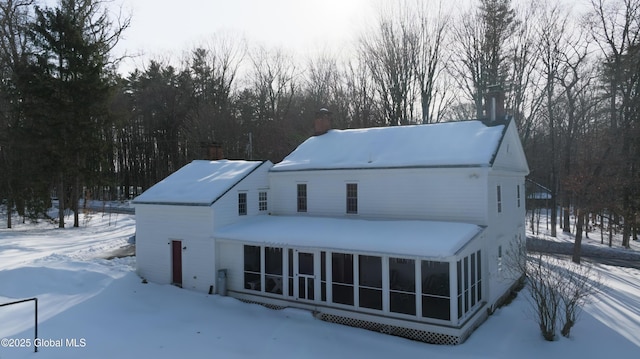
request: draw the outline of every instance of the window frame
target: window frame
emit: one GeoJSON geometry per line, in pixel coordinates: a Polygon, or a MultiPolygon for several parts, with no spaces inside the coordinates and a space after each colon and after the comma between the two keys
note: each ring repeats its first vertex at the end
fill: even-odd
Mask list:
{"type": "Polygon", "coordinates": [[[350,183],[346,183],[346,214],[358,214],[358,184],[352,182],[350,183]]]}
{"type": "Polygon", "coordinates": [[[307,213],[308,209],[308,197],[307,193],[308,188],[306,183],[298,183],[296,189],[297,187],[297,212],[302,213],[307,213]]]}
{"type": "Polygon", "coordinates": [[[243,216],[248,214],[247,201],[247,192],[238,192],[238,214],[239,216],[243,216]]]}
{"type": "Polygon", "coordinates": [[[259,212],[263,212],[268,210],[268,196],[267,191],[259,191],[258,194],[258,208],[259,212]]]}

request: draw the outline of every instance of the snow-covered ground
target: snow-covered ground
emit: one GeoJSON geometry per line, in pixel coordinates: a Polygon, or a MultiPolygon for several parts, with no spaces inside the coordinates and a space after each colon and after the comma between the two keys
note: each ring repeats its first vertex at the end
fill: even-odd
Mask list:
{"type": "Polygon", "coordinates": [[[51,224],[16,224],[14,230],[0,229],[0,303],[28,297],[38,297],[39,313],[38,337],[50,347],[41,347],[38,353],[33,352],[33,302],[0,308],[0,338],[10,339],[0,343],[0,359],[17,358],[199,358],[204,357],[227,358],[375,358],[379,357],[484,358],[568,358],[637,357],[640,353],[640,270],[601,265],[595,266],[605,283],[596,301],[588,305],[568,340],[562,337],[556,342],[544,342],[532,318],[524,291],[509,305],[498,310],[460,346],[441,346],[427,344],[316,320],[308,312],[291,309],[276,311],[257,305],[243,303],[231,298],[194,292],[167,285],[144,284],[135,273],[135,258],[103,259],[104,255],[126,244],[135,229],[134,216],[93,214],[90,218],[82,218],[82,228],[57,229],[51,224]],[[21,343],[30,347],[7,347],[21,343]]]}

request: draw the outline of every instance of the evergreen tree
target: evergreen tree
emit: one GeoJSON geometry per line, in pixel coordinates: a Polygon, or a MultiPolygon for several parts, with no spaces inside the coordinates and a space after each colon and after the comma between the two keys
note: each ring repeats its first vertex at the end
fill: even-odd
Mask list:
{"type": "Polygon", "coordinates": [[[69,208],[74,211],[74,226],[78,226],[78,203],[84,183],[92,179],[96,173],[106,166],[106,143],[111,140],[104,131],[110,127],[107,108],[112,84],[113,67],[108,55],[126,26],[114,27],[105,12],[100,9],[98,0],[61,0],[56,8],[35,8],[35,20],[30,29],[29,35],[33,45],[33,51],[21,76],[20,84],[25,100],[25,110],[30,122],[31,136],[35,145],[47,150],[46,165],[51,167],[45,170],[53,178],[57,188],[59,203],[59,226],[64,228],[64,209],[69,208]]]}

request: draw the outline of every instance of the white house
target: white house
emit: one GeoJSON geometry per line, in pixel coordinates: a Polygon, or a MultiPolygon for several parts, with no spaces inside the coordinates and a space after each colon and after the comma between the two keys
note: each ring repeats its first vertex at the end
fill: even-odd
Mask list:
{"type": "Polygon", "coordinates": [[[514,121],[475,121],[350,130],[329,130],[323,127],[278,164],[230,161],[197,163],[204,171],[190,174],[190,164],[136,198],[138,271],[146,279],[162,283],[175,282],[176,262],[171,260],[182,245],[182,287],[208,290],[215,285],[216,271],[226,269],[226,289],[229,296],[274,307],[306,308],[322,319],[434,343],[458,344],[480,324],[517,282],[503,271],[501,260],[511,246],[520,244],[525,232],[524,183],[528,168],[514,121]],[[230,166],[229,181],[202,183],[209,170],[214,178],[225,177],[224,165],[230,166]],[[184,189],[184,196],[177,187],[198,184],[199,190],[184,189]]]}

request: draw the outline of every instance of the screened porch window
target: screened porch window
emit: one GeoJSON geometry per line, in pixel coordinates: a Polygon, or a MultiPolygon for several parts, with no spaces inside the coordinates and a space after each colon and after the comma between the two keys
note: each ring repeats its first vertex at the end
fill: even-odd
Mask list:
{"type": "Polygon", "coordinates": [[[265,247],[265,290],[270,293],[281,294],[283,293],[283,252],[282,248],[269,247],[265,247]]]}
{"type": "Polygon", "coordinates": [[[382,262],[381,257],[373,256],[359,255],[359,307],[382,310],[382,262]]]}
{"type": "Polygon", "coordinates": [[[260,291],[261,289],[261,251],[259,246],[254,246],[244,245],[244,277],[245,289],[260,291]]]}
{"type": "Polygon", "coordinates": [[[354,277],[353,254],[333,253],[332,256],[332,294],[333,292],[332,301],[335,303],[350,305],[354,305],[354,277]]]}
{"type": "Polygon", "coordinates": [[[482,275],[481,250],[471,254],[458,261],[456,266],[457,272],[457,279],[458,283],[457,290],[458,296],[457,300],[458,304],[458,318],[461,318],[472,311],[475,306],[482,301],[482,275]]]}
{"type": "Polygon", "coordinates": [[[422,316],[432,318],[446,320],[450,320],[450,297],[449,274],[449,263],[445,262],[431,261],[422,261],[421,269],[422,289],[422,316]]]}
{"type": "Polygon", "coordinates": [[[411,259],[397,258],[389,258],[389,278],[390,290],[389,294],[390,298],[390,310],[393,312],[412,315],[416,315],[415,270],[415,261],[411,259]]]}

